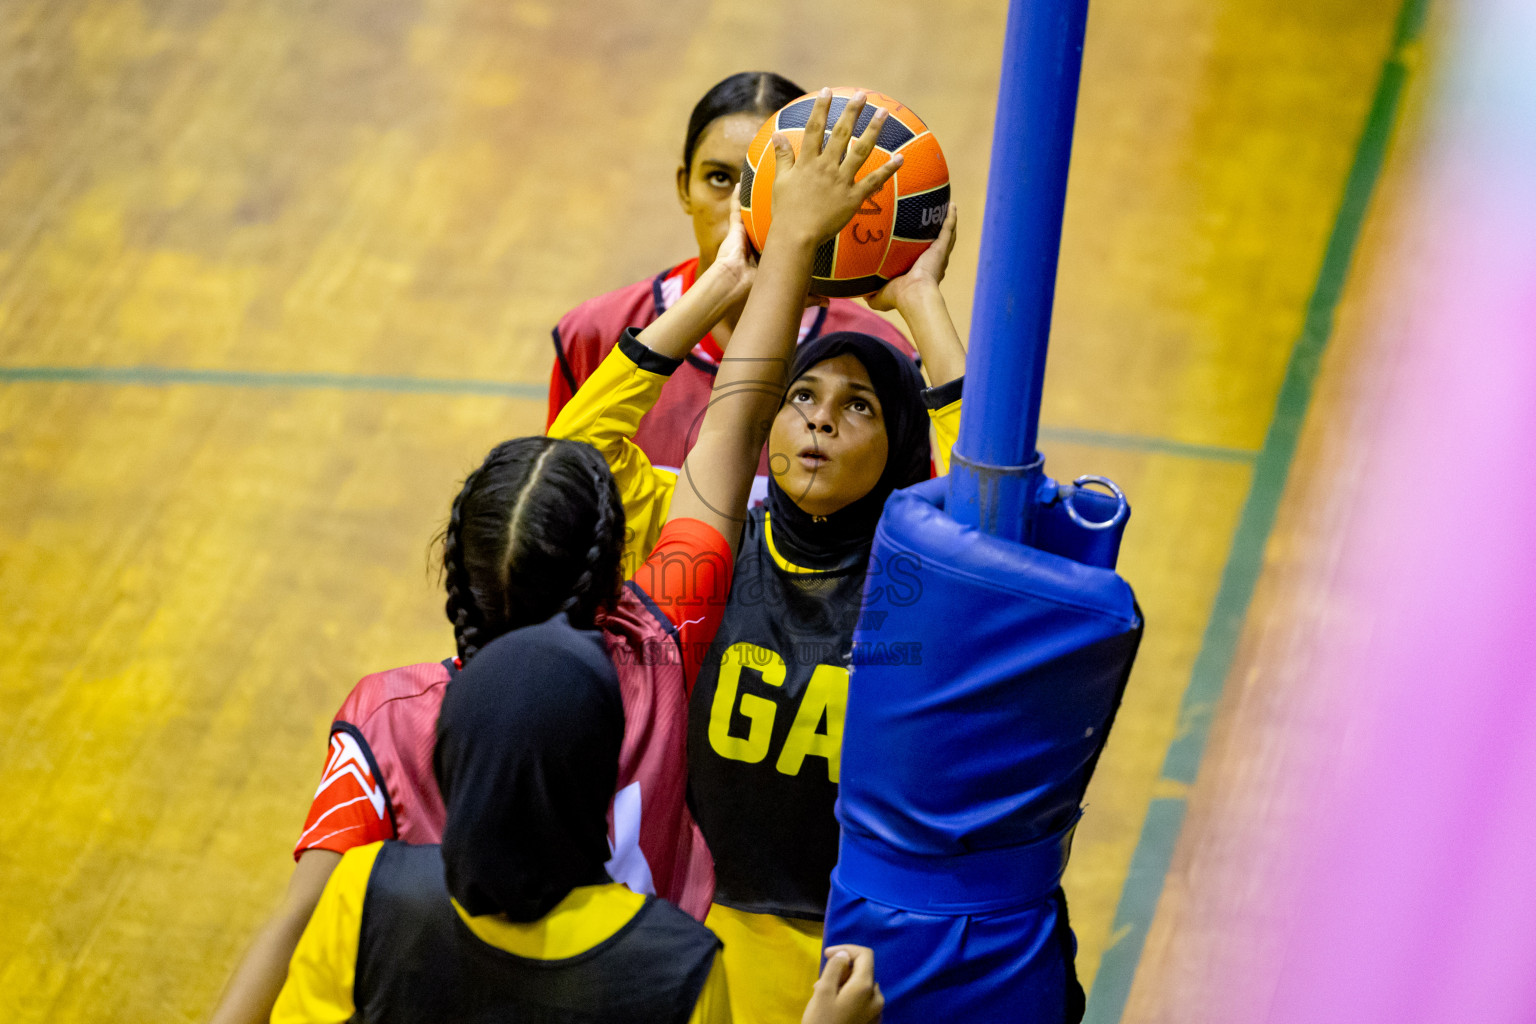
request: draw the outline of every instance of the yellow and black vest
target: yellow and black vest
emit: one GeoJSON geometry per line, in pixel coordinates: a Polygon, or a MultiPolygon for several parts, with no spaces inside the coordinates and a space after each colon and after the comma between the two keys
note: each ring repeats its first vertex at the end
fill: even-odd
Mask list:
{"type": "Polygon", "coordinates": [[[702,666],[691,698],[689,722],[689,787],[693,811],[715,860],[716,902],[745,911],[820,921],[823,917],[838,846],[838,826],[834,816],[852,640],[867,568],[864,558],[845,570],[809,571],[789,563],[772,547],[771,520],[760,506],[752,510],[744,529],[731,591],[719,632],[702,666]]]}
{"type": "Polygon", "coordinates": [[[477,939],[454,910],[444,879],[440,847],[385,842],[371,871],[363,911],[354,990],[356,1020],[365,1024],[466,1021],[533,1022],[540,1024],[587,1024],[600,1020],[686,1024],[715,960],[720,942],[705,928],[677,908],[653,897],[615,935],[577,956],[549,961],[522,958],[477,939]]]}

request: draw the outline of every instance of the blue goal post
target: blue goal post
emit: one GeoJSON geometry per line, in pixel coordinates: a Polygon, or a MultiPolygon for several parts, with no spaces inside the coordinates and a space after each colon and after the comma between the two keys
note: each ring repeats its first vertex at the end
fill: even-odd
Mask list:
{"type": "Polygon", "coordinates": [[[1036,443],[1087,15],[1089,0],[1012,0],[1008,14],[967,363],[964,412],[952,458],[947,509],[960,522],[1008,540],[1025,540],[1043,470],[1036,443]]]}

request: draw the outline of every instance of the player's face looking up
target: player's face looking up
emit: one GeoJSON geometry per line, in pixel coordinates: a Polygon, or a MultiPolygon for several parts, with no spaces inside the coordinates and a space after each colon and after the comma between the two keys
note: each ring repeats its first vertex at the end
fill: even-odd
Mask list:
{"type": "Polygon", "coordinates": [[[813,515],[828,516],[869,493],[880,480],[888,457],[888,437],[879,399],[866,367],[854,356],[846,353],[816,364],[792,383],[772,425],[769,442],[770,466],[779,487],[803,510],[813,515]]]}
{"type": "Polygon", "coordinates": [[[738,181],[748,148],[764,118],[756,113],[738,113],[723,116],[711,122],[699,138],[689,166],[678,166],[677,185],[681,207],[691,217],[700,255],[699,274],[708,269],[728,231],[731,193],[738,181]]]}

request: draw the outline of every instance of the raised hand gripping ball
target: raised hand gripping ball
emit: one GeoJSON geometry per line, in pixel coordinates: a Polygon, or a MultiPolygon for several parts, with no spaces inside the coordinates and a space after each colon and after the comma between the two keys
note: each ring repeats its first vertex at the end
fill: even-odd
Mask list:
{"type": "MultiPolygon", "coordinates": [[[[868,199],[841,232],[818,247],[813,268],[811,293],[831,297],[859,296],[877,291],[890,279],[907,271],[941,231],[950,195],[948,169],[938,143],[923,121],[911,110],[885,94],[867,91],[867,103],[855,125],[855,138],[866,128],[877,107],[889,112],[875,148],[855,177],[862,178],[900,152],[905,161],[896,174],[868,199]]],[[[810,94],[790,102],[765,122],[750,145],[742,173],[740,198],[744,225],[753,245],[761,252],[770,228],[776,157],[769,140],[775,131],[785,135],[798,158],[803,133],[816,97],[810,94]]],[[[834,87],[827,123],[828,133],[857,89],[851,87],[834,87]]]]}

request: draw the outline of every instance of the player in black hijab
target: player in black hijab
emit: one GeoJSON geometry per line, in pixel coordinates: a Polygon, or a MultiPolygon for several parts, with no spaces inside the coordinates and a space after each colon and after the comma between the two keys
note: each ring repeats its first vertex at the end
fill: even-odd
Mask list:
{"type": "MultiPolygon", "coordinates": [[[[770,481],[765,505],[751,511],[744,528],[730,598],[710,657],[702,666],[690,702],[689,769],[691,805],[716,863],[716,902],[706,922],[727,942],[726,960],[735,978],[740,961],[760,963],[752,988],[733,982],[733,1000],[756,1007],[764,1021],[793,1021],[794,1000],[771,994],[793,992],[813,970],[840,832],[834,815],[853,632],[866,586],[902,587],[902,565],[869,565],[875,528],[891,492],[931,476],[930,411],[959,404],[960,378],[927,390],[913,362],[875,337],[839,332],[807,343],[797,351],[783,403],[769,433],[770,481]]],[[[964,355],[945,316],[952,365],[964,355]]],[[[920,351],[932,350],[932,338],[913,330],[920,351]]],[[[888,648],[905,651],[901,637],[891,637],[888,648]]]]}
{"type": "Polygon", "coordinates": [[[922,397],[925,385],[915,363],[875,337],[852,332],[837,332],[806,343],[797,350],[781,412],[790,411],[781,430],[777,421],[770,446],[774,453],[766,506],[772,521],[774,542],[791,562],[824,570],[866,559],[885,499],[895,490],[930,478],[929,414],[922,397]],[[868,492],[826,515],[815,515],[797,502],[819,507],[810,499],[819,491],[828,491],[831,502],[839,499],[828,453],[829,432],[803,411],[806,376],[842,356],[850,356],[863,368],[871,384],[884,428],[887,454],[878,478],[868,492]],[[809,448],[818,452],[815,468],[800,466],[795,452],[809,448]]]}
{"type": "MultiPolygon", "coordinates": [[[[726,1024],[733,1019],[716,937],[691,917],[658,897],[635,894],[609,878],[606,816],[617,772],[625,721],[618,678],[598,631],[578,629],[562,614],[495,639],[464,668],[446,694],[438,723],[434,768],[448,813],[441,846],[390,841],[349,851],[334,873],[301,942],[272,1019],[277,1022],[350,1019],[369,1024],[418,1021],[533,1020],[590,1024],[603,1021],[726,1024]]],[[[831,1024],[862,1024],[878,1016],[881,1002],[868,949],[841,946],[817,985],[804,1019],[831,1024]]]]}
{"type": "Polygon", "coordinates": [[[868,573],[870,549],[882,507],[892,491],[930,477],[929,419],[922,378],[913,362],[869,335],[838,333],[807,343],[796,354],[786,395],[769,435],[770,466],[774,473],[764,506],[752,510],[745,525],[730,598],[711,654],[702,666],[690,703],[689,761],[691,805],[716,861],[716,909],[709,922],[728,928],[731,916],[718,908],[816,923],[821,920],[837,853],[838,827],[834,817],[842,722],[853,631],[868,573]]]}
{"type": "Polygon", "coordinates": [[[574,630],[563,615],[518,632],[513,642],[488,646],[447,691],[438,720],[434,768],[448,815],[441,845],[447,890],[470,915],[500,914],[513,921],[530,922],[546,916],[573,888],[611,881],[604,865],[610,856],[606,815],[613,794],[623,729],[623,711],[617,676],[597,630],[574,630]]]}

